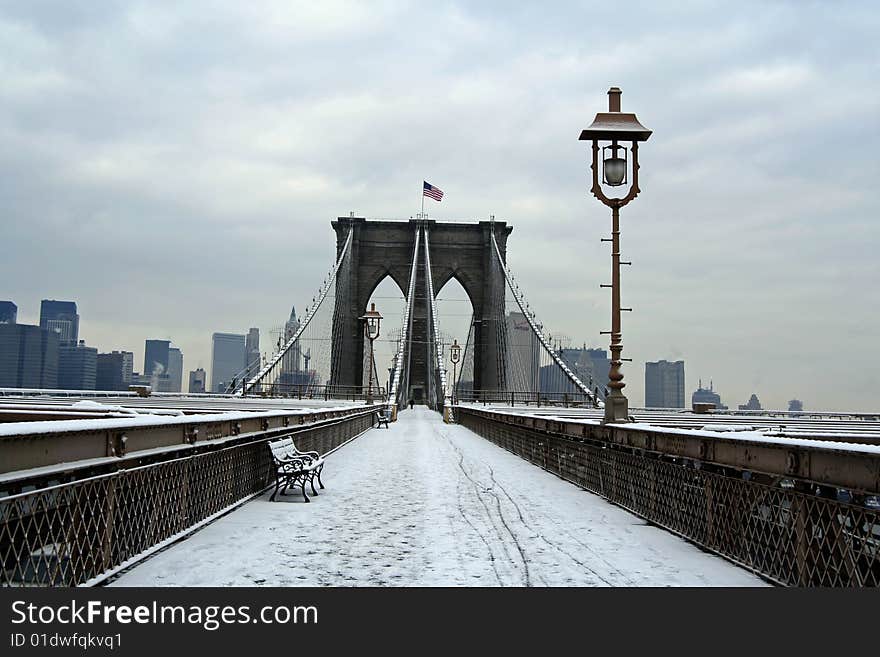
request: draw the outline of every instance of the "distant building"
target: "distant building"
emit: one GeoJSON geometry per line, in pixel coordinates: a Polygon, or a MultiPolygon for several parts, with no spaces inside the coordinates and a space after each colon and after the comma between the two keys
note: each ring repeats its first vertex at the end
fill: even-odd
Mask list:
{"type": "Polygon", "coordinates": [[[95,390],[117,391],[127,390],[132,381],[133,352],[114,351],[110,353],[98,353],[96,360],[96,375],[95,390]]]}
{"type": "Polygon", "coordinates": [[[57,334],[31,325],[0,323],[0,387],[51,389],[57,388],[58,380],[58,359],[59,339],[57,334]]]}
{"type": "MultiPolygon", "coordinates": [[[[561,348],[556,351],[568,367],[590,390],[598,390],[599,398],[604,397],[604,391],[607,386],[610,363],[605,350],[601,349],[587,348],[584,344],[584,348],[561,348]]],[[[540,391],[548,393],[563,393],[573,391],[573,386],[557,365],[551,364],[540,367],[540,391]]]]}
{"type": "Polygon", "coordinates": [[[738,406],[739,410],[763,410],[761,405],[755,393],[753,393],[747,403],[743,405],[738,406]]]}
{"type": "Polygon", "coordinates": [[[131,378],[131,385],[146,386],[152,388],[154,381],[153,377],[138,373],[134,372],[131,378]]]}
{"type": "Polygon", "coordinates": [[[788,411],[791,412],[804,412],[803,402],[797,399],[789,400],[789,404],[788,411]]]}
{"type": "Polygon", "coordinates": [[[189,382],[188,391],[191,393],[206,393],[206,374],[205,370],[201,368],[197,368],[197,369],[189,373],[189,382]]]}
{"type": "Polygon", "coordinates": [[[261,362],[260,353],[260,337],[258,328],[250,328],[246,338],[246,364],[248,369],[247,373],[248,377],[252,376],[259,371],[261,362]]]}
{"type": "Polygon", "coordinates": [[[508,370],[507,376],[514,386],[522,391],[539,391],[540,377],[540,352],[542,348],[525,315],[520,312],[509,312],[506,317],[507,334],[508,370]]]}
{"type": "Polygon", "coordinates": [[[69,343],[60,345],[59,349],[58,372],[58,388],[66,390],[95,390],[96,386],[97,358],[97,348],[85,346],[84,340],[75,344],[69,343]]]}
{"type": "Polygon", "coordinates": [[[712,382],[710,381],[710,389],[703,389],[701,379],[697,389],[692,395],[692,407],[697,404],[704,403],[713,404],[715,409],[722,410],[727,410],[727,406],[723,405],[720,397],[717,392],[714,391],[712,382]]]}
{"type": "Polygon", "coordinates": [[[0,323],[5,324],[16,324],[17,318],[17,305],[11,301],[0,301],[0,323]]]}
{"type": "Polygon", "coordinates": [[[650,408],[685,408],[685,382],[684,361],[669,362],[664,360],[653,362],[645,362],[645,407],[650,408]]]}
{"type": "MultiPolygon", "coordinates": [[[[308,384],[308,378],[303,366],[303,356],[298,339],[285,354],[282,360],[282,368],[277,383],[283,386],[308,384]]],[[[288,342],[296,333],[300,326],[300,322],[296,315],[295,306],[293,306],[288,320],[285,324],[283,335],[280,339],[279,348],[288,342]]],[[[308,369],[307,363],[304,368],[308,369]]]]}
{"type": "Polygon", "coordinates": [[[242,377],[245,368],[246,348],[246,336],[242,334],[213,333],[212,341],[211,392],[225,392],[234,378],[238,380],[242,377]]]}
{"type": "Polygon", "coordinates": [[[579,379],[592,390],[598,388],[600,397],[604,397],[604,391],[607,387],[609,382],[610,360],[606,350],[597,348],[587,348],[585,344],[582,349],[566,348],[560,350],[560,356],[579,379]]]}
{"type": "Polygon", "coordinates": [[[145,343],[143,374],[147,376],[160,375],[166,373],[168,369],[168,357],[170,346],[170,340],[147,339],[145,343]]]}
{"type": "Polygon", "coordinates": [[[182,387],[183,361],[183,356],[181,350],[175,347],[170,347],[168,351],[168,363],[167,372],[169,379],[170,392],[182,392],[182,387]]]}
{"type": "Polygon", "coordinates": [[[163,392],[167,393],[171,392],[175,392],[172,379],[168,373],[159,374],[155,372],[150,378],[150,386],[154,392],[163,392]]]}
{"type": "Polygon", "coordinates": [[[41,303],[40,318],[40,328],[58,333],[60,342],[78,345],[79,316],[77,312],[76,302],[67,301],[47,300],[43,299],[41,303]]]}
{"type": "Polygon", "coordinates": [[[133,374],[134,356],[133,352],[125,351],[121,351],[123,363],[123,381],[126,385],[130,385],[132,382],[133,374]]]}

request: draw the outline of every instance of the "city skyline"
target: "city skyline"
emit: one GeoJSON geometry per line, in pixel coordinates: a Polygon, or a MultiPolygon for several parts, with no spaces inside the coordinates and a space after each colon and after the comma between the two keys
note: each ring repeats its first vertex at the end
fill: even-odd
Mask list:
{"type": "Polygon", "coordinates": [[[8,200],[4,229],[9,256],[0,264],[0,297],[17,303],[19,324],[37,324],[39,298],[77,299],[81,339],[102,351],[132,350],[139,359],[145,338],[170,337],[186,356],[186,369],[210,368],[211,333],[259,329],[265,337],[282,324],[291,305],[306,307],[335,253],[330,220],[349,213],[406,219],[417,211],[423,175],[444,190],[444,199],[429,208],[440,219],[486,219],[491,213],[513,225],[508,259],[545,325],[589,346],[606,349],[608,260],[606,215],[587,191],[587,152],[576,135],[603,106],[608,85],[623,88],[623,111],[633,110],[655,134],[641,151],[641,195],[622,219],[624,255],[635,263],[623,273],[624,324],[625,392],[638,405],[644,398],[640,370],[645,361],[684,359],[693,378],[710,371],[732,407],[756,393],[765,407],[784,408],[793,396],[824,410],[876,411],[880,383],[873,328],[880,316],[878,200],[872,194],[880,104],[871,49],[879,21],[869,2],[848,3],[846,12],[824,3],[743,3],[719,13],[713,2],[678,8],[643,6],[641,25],[633,25],[608,7],[492,10],[455,3],[422,11],[394,5],[351,11],[331,3],[304,16],[280,3],[268,17],[231,3],[207,19],[199,8],[162,8],[122,3],[98,12],[79,2],[49,9],[28,3],[0,10],[0,27],[11,62],[0,106],[0,151],[0,192],[8,200]],[[428,18],[439,38],[416,44],[402,36],[428,18]],[[429,65],[436,74],[429,91],[416,93],[411,82],[429,65]],[[842,342],[864,365],[854,369],[840,351],[842,342]]]}
{"type": "MultiPolygon", "coordinates": [[[[200,363],[194,369],[188,369],[188,366],[183,361],[180,348],[169,346],[173,341],[169,338],[162,339],[152,338],[146,338],[143,340],[145,347],[145,354],[144,361],[146,358],[146,350],[150,349],[150,343],[165,342],[169,343],[166,347],[169,353],[176,352],[180,363],[175,370],[176,379],[177,383],[175,388],[185,393],[189,391],[188,386],[184,387],[182,379],[184,368],[191,374],[197,370],[204,370],[207,374],[208,380],[213,381],[213,358],[209,360],[209,365],[206,367],[200,363]]],[[[238,334],[234,334],[227,332],[212,332],[212,345],[217,335],[232,336],[243,339],[245,341],[243,345],[245,354],[250,354],[251,344],[259,344],[259,329],[251,326],[246,333],[238,334]]],[[[456,283],[453,287],[459,287],[450,297],[446,297],[443,301],[450,302],[463,301],[454,297],[459,296],[464,292],[456,283]]],[[[134,354],[131,360],[133,369],[137,374],[138,368],[137,351],[132,352],[122,348],[121,351],[134,354]]],[[[99,355],[107,355],[111,352],[100,345],[90,344],[86,345],[91,348],[96,348],[99,355]]],[[[567,352],[576,352],[581,351],[576,347],[556,347],[561,350],[560,353],[564,359],[567,352]]],[[[683,375],[681,384],[685,390],[693,386],[683,375]]],[[[586,342],[582,348],[587,351],[603,351],[601,347],[596,347],[588,348],[586,342]]],[[[295,306],[287,323],[287,332],[295,317],[295,306]]],[[[647,397],[646,395],[638,406],[647,407],[649,406],[647,397]]],[[[386,339],[379,341],[390,343],[385,347],[390,349],[390,345],[395,341],[386,339]]],[[[789,404],[790,399],[784,405],[780,405],[777,410],[784,410],[789,404]]],[[[459,317],[457,320],[459,331],[463,325],[459,317]]],[[[655,364],[650,361],[646,361],[642,364],[647,367],[650,364],[655,364]]],[[[377,356],[377,365],[381,365],[381,358],[377,356]]],[[[29,325],[28,322],[19,321],[15,323],[29,325]]],[[[60,303],[72,303],[75,307],[77,302],[69,302],[65,301],[60,303]]],[[[262,352],[264,355],[271,356],[271,352],[262,352]]],[[[755,394],[753,390],[746,398],[753,396],[755,394]]],[[[701,378],[697,388],[701,390],[701,378]]],[[[146,372],[141,370],[143,376],[148,376],[146,372]]],[[[519,313],[512,312],[512,316],[518,315],[519,313]]],[[[211,388],[212,387],[218,382],[213,382],[211,388]]],[[[277,332],[278,328],[271,329],[277,332]]],[[[207,392],[216,392],[214,389],[207,392]]],[[[441,311],[440,315],[442,318],[443,314],[441,311]]],[[[117,352],[114,348],[113,353],[117,352]]]]}

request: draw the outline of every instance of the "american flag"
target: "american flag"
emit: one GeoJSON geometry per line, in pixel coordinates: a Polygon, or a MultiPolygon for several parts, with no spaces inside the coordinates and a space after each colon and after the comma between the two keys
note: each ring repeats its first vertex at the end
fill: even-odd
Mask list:
{"type": "Polygon", "coordinates": [[[430,184],[423,180],[423,195],[431,198],[439,202],[442,200],[443,194],[442,190],[430,184]]]}

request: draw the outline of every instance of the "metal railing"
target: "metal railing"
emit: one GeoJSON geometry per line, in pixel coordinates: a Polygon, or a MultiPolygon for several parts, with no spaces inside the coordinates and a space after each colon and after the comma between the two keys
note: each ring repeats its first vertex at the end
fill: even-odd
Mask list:
{"type": "Polygon", "coordinates": [[[592,396],[579,391],[566,393],[554,392],[481,390],[459,389],[456,393],[456,403],[505,404],[513,406],[520,405],[579,407],[594,407],[595,403],[592,396]]]}
{"type": "MultiPolygon", "coordinates": [[[[270,456],[265,442],[280,436],[278,429],[240,444],[213,449],[192,455],[109,473],[0,498],[0,586],[70,586],[92,582],[137,560],[139,556],[263,491],[271,482],[270,456]]],[[[373,411],[365,411],[345,417],[281,432],[293,436],[299,450],[325,453],[372,427],[373,411]]]]}
{"type": "MultiPolygon", "coordinates": [[[[304,384],[267,383],[257,382],[248,391],[248,396],[256,396],[322,400],[342,400],[359,401],[368,399],[368,386],[314,385],[304,384]]],[[[386,388],[375,384],[372,388],[372,399],[376,401],[385,401],[387,397],[386,388]]]]}
{"type": "Polygon", "coordinates": [[[490,441],[539,466],[709,550],[718,553],[778,584],[798,586],[880,586],[880,510],[848,501],[807,493],[788,486],[784,478],[777,486],[748,479],[750,473],[736,469],[716,468],[688,459],[675,459],[645,450],[628,450],[603,441],[581,440],[497,422],[463,407],[459,408],[459,422],[490,441]]]}

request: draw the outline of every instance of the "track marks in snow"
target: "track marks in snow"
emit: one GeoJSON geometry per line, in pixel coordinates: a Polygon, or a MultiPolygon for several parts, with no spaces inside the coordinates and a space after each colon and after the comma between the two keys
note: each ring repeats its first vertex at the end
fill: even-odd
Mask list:
{"type": "Polygon", "coordinates": [[[516,535],[510,527],[503,513],[498,496],[494,494],[492,487],[488,487],[478,480],[465,465],[464,455],[446,436],[439,432],[445,438],[458,457],[457,465],[460,473],[470,485],[470,489],[484,511],[478,519],[471,509],[465,509],[459,500],[459,512],[465,520],[478,534],[489,550],[493,568],[500,584],[530,586],[531,582],[528,565],[528,561],[516,535]],[[499,570],[498,559],[494,556],[499,547],[504,554],[505,574],[521,581],[504,581],[499,570]],[[492,532],[482,532],[475,526],[479,523],[491,527],[492,532]],[[491,510],[487,495],[494,499],[497,513],[491,510]],[[521,571],[521,575],[516,578],[516,571],[521,571]],[[515,552],[519,556],[516,561],[515,552]],[[493,550],[493,544],[497,546],[493,550]]]}
{"type": "MultiPolygon", "coordinates": [[[[515,546],[518,556],[517,563],[521,563],[524,576],[521,585],[532,586],[534,577],[529,567],[532,558],[528,553],[534,549],[533,541],[539,541],[571,562],[573,566],[593,576],[596,582],[609,586],[634,585],[633,581],[588,546],[569,533],[557,522],[553,521],[555,540],[549,539],[525,517],[522,507],[510,493],[506,487],[499,482],[491,465],[487,461],[468,459],[466,466],[464,453],[442,428],[436,431],[448,443],[458,457],[458,467],[479,498],[487,515],[494,523],[493,515],[505,530],[496,532],[498,540],[504,542],[507,536],[515,546]],[[577,556],[558,539],[564,536],[569,543],[573,542],[587,550],[594,561],[601,562],[607,572],[604,574],[577,556]],[[487,506],[484,499],[487,494],[494,499],[495,514],[487,506]],[[504,500],[513,509],[515,517],[505,515],[504,500]],[[482,469],[488,476],[488,483],[478,475],[482,469]]],[[[552,516],[544,516],[541,521],[552,520],[552,516]]],[[[469,519],[467,524],[474,525],[469,519]]],[[[546,584],[546,580],[539,583],[546,584]]]]}
{"type": "Polygon", "coordinates": [[[439,415],[423,408],[403,411],[389,429],[373,429],[329,457],[324,479],[327,487],[307,505],[293,493],[272,504],[266,495],[247,504],[140,565],[117,580],[117,585],[250,586],[482,586],[757,585],[759,579],[654,527],[644,525],[636,517],[528,463],[458,425],[444,425],[439,415]]]}

